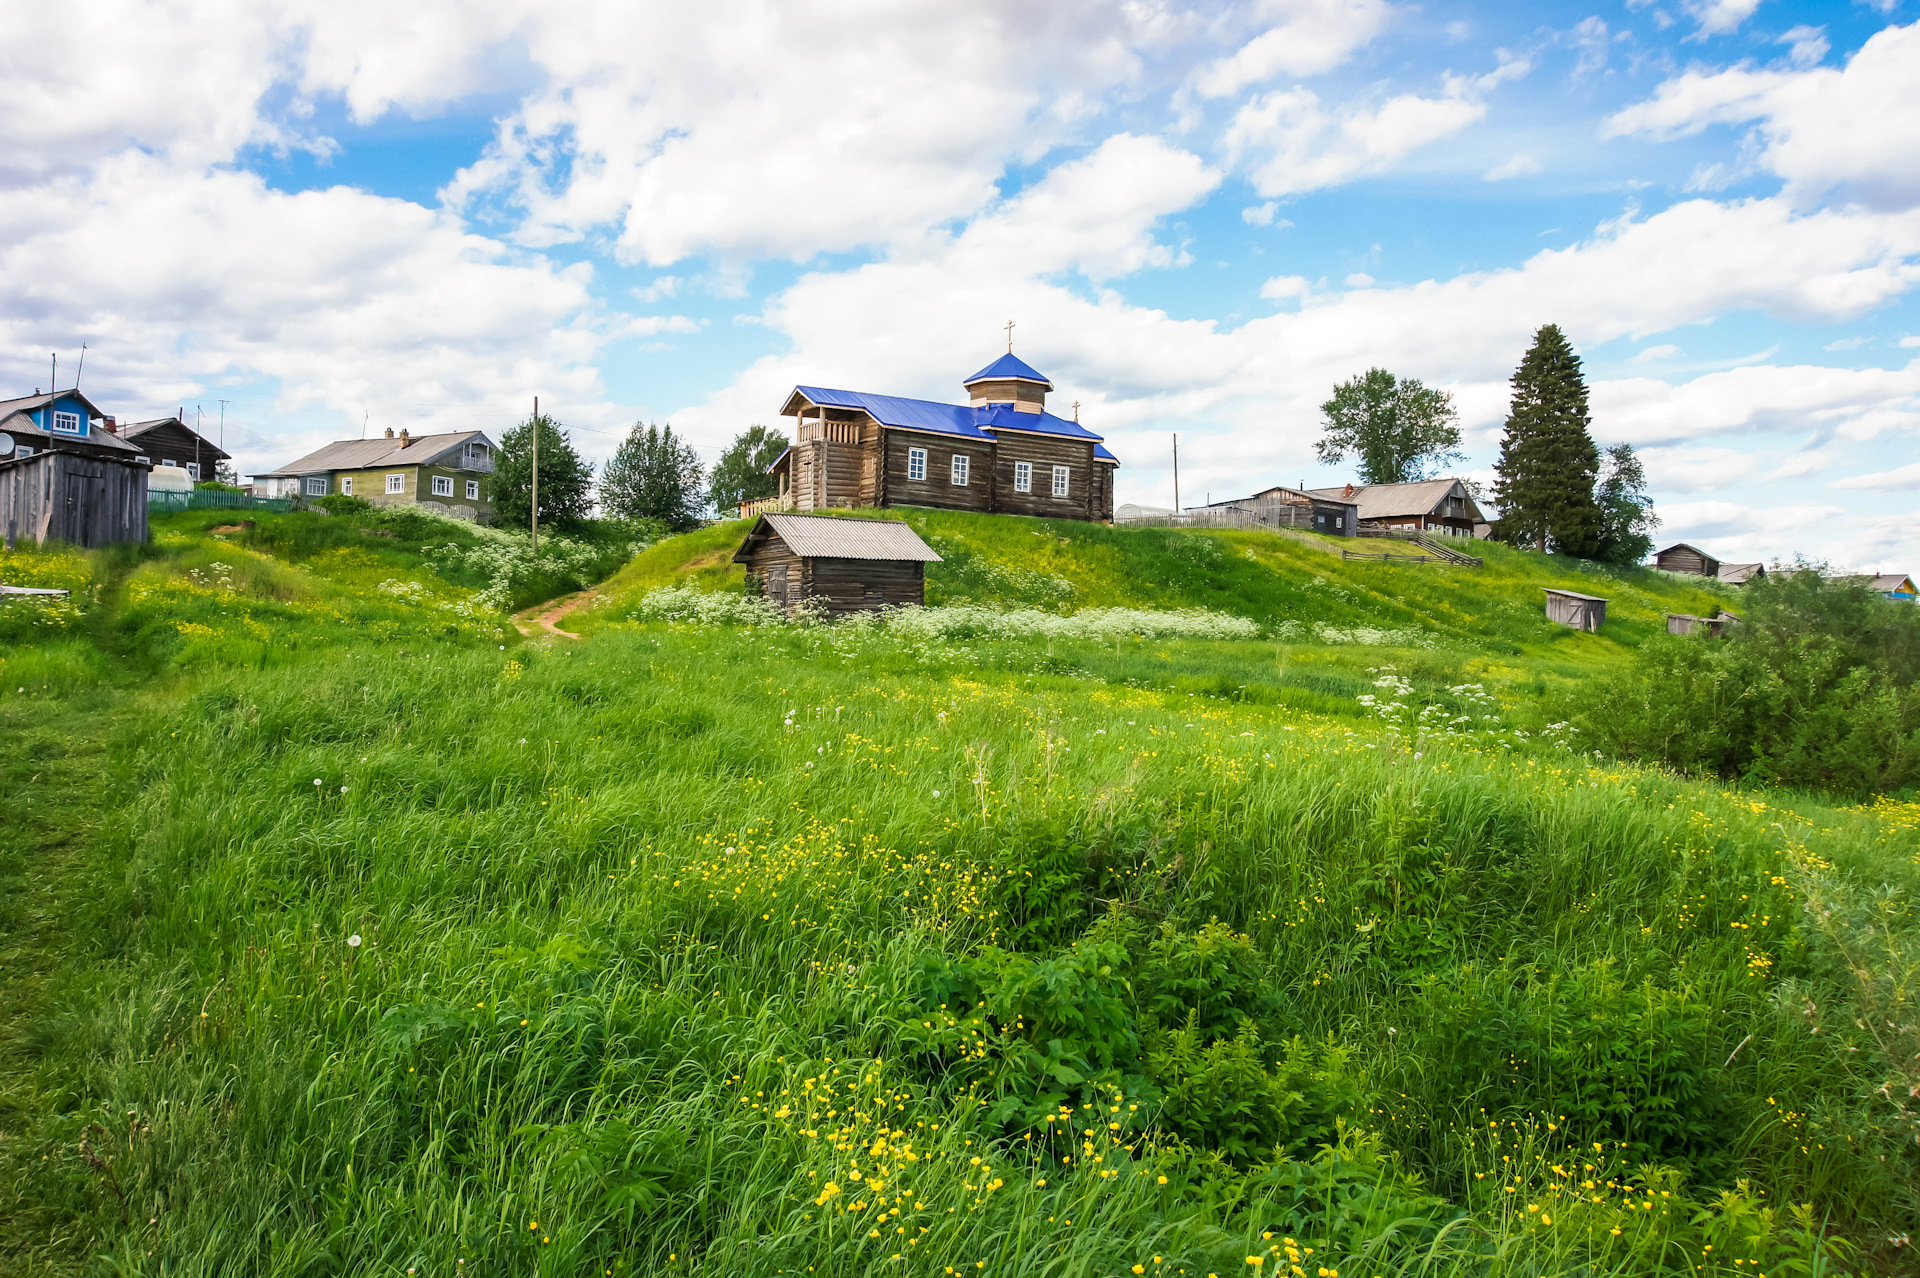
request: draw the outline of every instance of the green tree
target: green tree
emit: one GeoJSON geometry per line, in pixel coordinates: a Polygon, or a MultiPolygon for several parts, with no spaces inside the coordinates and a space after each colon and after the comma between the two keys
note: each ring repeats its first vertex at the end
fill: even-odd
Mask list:
{"type": "Polygon", "coordinates": [[[1578,356],[1556,324],[1541,327],[1513,378],[1511,406],[1496,472],[1495,498],[1502,512],[1496,534],[1503,540],[1591,559],[1601,550],[1604,520],[1594,494],[1600,456],[1589,430],[1588,396],[1578,356]]]}
{"type": "Polygon", "coordinates": [[[540,515],[543,523],[564,524],[581,522],[592,514],[593,466],[579,455],[562,427],[545,414],[525,420],[503,433],[495,458],[495,468],[488,490],[498,521],[506,527],[530,528],[532,508],[533,441],[538,430],[540,515]]]}
{"type": "Polygon", "coordinates": [[[1661,523],[1645,490],[1646,479],[1643,467],[1631,445],[1623,443],[1609,447],[1604,453],[1595,499],[1603,519],[1597,558],[1602,562],[1624,567],[1640,563],[1652,552],[1653,540],[1650,534],[1661,523]]]}
{"type": "Polygon", "coordinates": [[[709,495],[713,508],[723,517],[730,517],[740,503],[777,495],[779,478],[766,470],[790,446],[785,434],[756,423],[738,436],[715,464],[709,480],[709,495]]]}
{"type": "Polygon", "coordinates": [[[1321,405],[1324,431],[1315,448],[1321,462],[1335,465],[1351,453],[1357,458],[1360,477],[1367,484],[1408,482],[1429,477],[1462,458],[1456,410],[1450,394],[1411,378],[1401,379],[1384,369],[1375,368],[1336,387],[1331,398],[1321,405]]]}
{"type": "Polygon", "coordinates": [[[698,526],[704,509],[703,469],[696,451],[667,426],[634,424],[605,470],[601,484],[602,506],[606,513],[617,518],[658,520],[676,533],[698,526]]]}

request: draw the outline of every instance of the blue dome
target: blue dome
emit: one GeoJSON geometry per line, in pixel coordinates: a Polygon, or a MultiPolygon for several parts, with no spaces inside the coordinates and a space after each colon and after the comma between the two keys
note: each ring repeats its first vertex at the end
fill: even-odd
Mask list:
{"type": "Polygon", "coordinates": [[[1053,389],[1049,379],[1009,352],[963,381],[963,385],[970,386],[977,382],[992,380],[1023,380],[1037,383],[1049,390],[1053,389]]]}

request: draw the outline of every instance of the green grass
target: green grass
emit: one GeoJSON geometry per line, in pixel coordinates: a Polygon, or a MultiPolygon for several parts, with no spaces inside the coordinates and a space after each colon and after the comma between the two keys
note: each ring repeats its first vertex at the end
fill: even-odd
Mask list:
{"type": "MultiPolygon", "coordinates": [[[[689,577],[725,586],[733,525],[652,547],[618,575],[585,643],[523,644],[447,618],[458,584],[404,546],[232,546],[188,528],[140,563],[77,559],[62,568],[94,593],[69,624],[14,633],[0,660],[78,670],[7,703],[0,871],[12,877],[0,1180],[0,1272],[1059,1275],[1285,1273],[1291,1245],[1304,1273],[1744,1274],[1911,1269],[1894,1237],[1917,1215],[1911,1028],[1920,807],[1725,790],[1525,743],[1387,735],[1356,712],[1373,665],[1395,664],[1424,696],[1483,675],[1521,724],[1554,682],[1599,677],[1628,650],[1632,617],[1690,597],[1664,578],[1617,582],[1624,636],[1552,636],[1517,618],[1429,627],[1431,648],[1256,642],[924,642],[846,628],[709,629],[618,620],[637,590],[689,577]],[[1247,1106],[1277,1088],[1291,1096],[1275,1129],[1247,1106]],[[1228,1140],[1258,1127],[1279,1149],[1228,1140]]],[[[1069,606],[1206,604],[1213,571],[1244,616],[1407,630],[1389,589],[1404,572],[1470,617],[1571,571],[1521,555],[1477,573],[1346,564],[1278,537],[1207,535],[1212,564],[1151,575],[1192,552],[1177,537],[926,518],[954,569],[942,596],[1035,603],[1033,572],[1075,582],[1069,606]]]]}

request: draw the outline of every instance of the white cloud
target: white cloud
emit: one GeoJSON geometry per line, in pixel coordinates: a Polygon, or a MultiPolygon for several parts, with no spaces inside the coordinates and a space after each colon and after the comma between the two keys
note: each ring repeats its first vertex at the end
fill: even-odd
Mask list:
{"type": "MultiPolygon", "coordinates": [[[[601,400],[592,361],[604,339],[588,289],[593,270],[586,264],[563,268],[466,231],[447,214],[345,188],[289,194],[272,191],[252,174],[223,171],[197,176],[137,153],[101,164],[93,177],[0,191],[0,284],[10,301],[0,320],[0,343],[14,351],[91,347],[86,374],[101,403],[133,416],[169,411],[217,378],[267,378],[278,384],[277,414],[318,406],[354,410],[367,405],[419,430],[445,423],[469,425],[476,406],[496,406],[498,419],[509,422],[527,394],[542,387],[579,405],[601,400]]],[[[34,371],[10,360],[15,383],[34,371]]],[[[249,467],[285,458],[241,457],[249,467]]]]}
{"type": "Polygon", "coordinates": [[[1271,278],[1261,286],[1260,295],[1265,300],[1284,301],[1306,297],[1311,291],[1311,283],[1303,277],[1295,275],[1271,278]]]}
{"type": "Polygon", "coordinates": [[[1463,130],[1486,115],[1485,93],[1502,80],[1526,73],[1527,63],[1507,60],[1496,72],[1477,78],[1448,76],[1440,97],[1399,94],[1372,108],[1325,109],[1316,93],[1302,87],[1273,91],[1250,101],[1236,113],[1221,141],[1233,162],[1249,161],[1253,186],[1264,196],[1284,196],[1337,185],[1361,176],[1385,171],[1419,148],[1463,130]]]}
{"type": "Polygon", "coordinates": [[[1681,0],[1682,7],[1697,24],[1697,35],[1702,36],[1733,33],[1758,9],[1760,0],[1681,0]]]}
{"type": "Polygon", "coordinates": [[[1789,45],[1789,61],[1796,67],[1803,68],[1818,64],[1826,55],[1830,48],[1824,28],[1800,25],[1792,28],[1777,38],[1776,43],[1789,45]]]}
{"type": "Polygon", "coordinates": [[[1891,469],[1869,472],[1835,481],[1827,486],[1835,489],[1852,490],[1893,491],[1920,488],[1920,462],[1891,469]]]}
{"type": "MultiPolygon", "coordinates": [[[[1261,226],[1270,226],[1274,224],[1278,204],[1272,200],[1261,205],[1247,207],[1242,210],[1242,220],[1250,225],[1261,226]]],[[[1291,224],[1283,221],[1283,225],[1291,224]]]]}
{"type": "Polygon", "coordinates": [[[1576,79],[1584,78],[1605,69],[1609,60],[1612,39],[1606,22],[1597,16],[1590,16],[1577,23],[1566,35],[1563,40],[1579,52],[1574,73],[1576,79]]]}
{"type": "Polygon", "coordinates": [[[1763,165],[1786,181],[1792,194],[1803,201],[1830,191],[1881,209],[1920,205],[1920,169],[1911,158],[1920,152],[1920,82],[1913,70],[1920,62],[1920,25],[1885,28],[1870,38],[1842,69],[1822,67],[1790,71],[1766,71],[1744,68],[1715,72],[1691,70],[1660,85],[1653,97],[1615,114],[1606,123],[1603,135],[1669,138],[1696,133],[1711,125],[1756,121],[1763,165]]]}
{"type": "Polygon", "coordinates": [[[1484,181],[1495,182],[1517,177],[1537,174],[1543,171],[1540,163],[1529,154],[1517,153],[1506,161],[1487,171],[1483,176],[1484,181]]]}
{"type": "Polygon", "coordinates": [[[1640,454],[1648,473],[1651,488],[1663,492],[1682,492],[1721,491],[1752,476],[1761,462],[1751,450],[1720,448],[1681,447],[1661,448],[1640,449],[1640,454]]]}
{"type": "Polygon", "coordinates": [[[1372,275],[1362,272],[1356,272],[1346,276],[1344,282],[1349,288],[1364,289],[1373,287],[1376,281],[1372,275]]]}
{"type": "Polygon", "coordinates": [[[1808,366],[1755,365],[1707,374],[1677,386],[1653,379],[1615,379],[1594,386],[1595,421],[1603,421],[1609,436],[1643,444],[1702,439],[1713,435],[1775,431],[1831,433],[1848,440],[1862,441],[1893,432],[1920,434],[1920,360],[1901,369],[1855,369],[1808,366]]]}
{"type": "Polygon", "coordinates": [[[1193,90],[1202,98],[1228,97],[1280,75],[1305,77],[1331,70],[1380,32],[1393,10],[1382,0],[1284,0],[1262,6],[1266,21],[1275,23],[1228,55],[1206,64],[1192,79],[1193,90]]]}
{"type": "Polygon", "coordinates": [[[1680,347],[1670,344],[1661,344],[1646,348],[1636,353],[1632,358],[1634,362],[1649,362],[1666,360],[1681,354],[1680,347]]]}

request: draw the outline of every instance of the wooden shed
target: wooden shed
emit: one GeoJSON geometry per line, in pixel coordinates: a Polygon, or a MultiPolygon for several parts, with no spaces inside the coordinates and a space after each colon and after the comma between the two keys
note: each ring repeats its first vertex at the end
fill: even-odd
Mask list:
{"type": "Polygon", "coordinates": [[[1733,626],[1740,624],[1739,619],[1733,614],[1722,612],[1710,617],[1705,617],[1689,614],[1666,613],[1667,630],[1670,634],[1683,635],[1702,633],[1715,637],[1721,637],[1733,626]]]}
{"type": "Polygon", "coordinates": [[[759,517],[732,560],[745,565],[762,594],[791,612],[808,600],[821,599],[828,614],[840,614],[924,603],[924,565],[942,560],[902,521],[767,512],[759,517]]]}
{"type": "Polygon", "coordinates": [[[134,460],[64,451],[46,451],[0,461],[0,534],[8,548],[20,541],[62,541],[89,548],[120,542],[145,542],[148,536],[147,507],[148,466],[134,460]]]}
{"type": "Polygon", "coordinates": [[[1569,591],[1543,588],[1545,595],[1545,613],[1550,620],[1584,631],[1597,632],[1605,620],[1607,599],[1569,591]]]}
{"type": "Polygon", "coordinates": [[[1714,578],[1719,576],[1720,561],[1703,551],[1684,543],[1678,543],[1657,552],[1655,556],[1655,567],[1666,571],[1714,578]]]}

